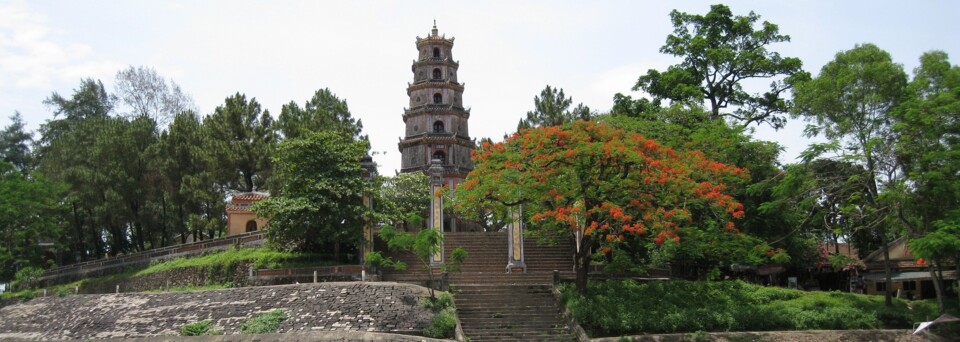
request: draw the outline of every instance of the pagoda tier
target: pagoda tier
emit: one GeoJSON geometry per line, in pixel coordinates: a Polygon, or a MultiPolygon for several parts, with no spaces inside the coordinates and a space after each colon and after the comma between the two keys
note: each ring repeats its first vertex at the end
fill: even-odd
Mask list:
{"type": "Polygon", "coordinates": [[[426,172],[433,159],[440,159],[444,170],[444,183],[452,188],[462,181],[473,168],[470,155],[475,145],[469,134],[468,123],[470,111],[463,106],[462,95],[465,86],[457,80],[459,63],[453,59],[452,52],[454,39],[439,34],[435,25],[426,38],[417,37],[416,44],[419,53],[417,58],[412,63],[411,70],[414,74],[413,82],[408,84],[407,91],[409,106],[405,109],[402,117],[405,124],[405,135],[397,145],[402,155],[401,172],[426,172]]]}

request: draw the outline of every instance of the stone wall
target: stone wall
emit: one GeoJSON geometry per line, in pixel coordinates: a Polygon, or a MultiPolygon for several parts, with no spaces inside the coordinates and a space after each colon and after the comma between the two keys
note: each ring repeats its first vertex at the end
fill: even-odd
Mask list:
{"type": "Polygon", "coordinates": [[[209,319],[215,323],[215,329],[222,330],[228,335],[239,333],[240,324],[256,315],[276,309],[284,310],[289,318],[280,325],[279,333],[322,331],[369,331],[419,335],[433,317],[433,313],[420,303],[429,295],[426,288],[409,284],[351,282],[290,285],[203,291],[164,293],[130,293],[37,298],[29,301],[0,308],[0,340],[11,338],[48,339],[131,338],[171,335],[179,335],[179,328],[183,325],[209,319]]]}
{"type": "Polygon", "coordinates": [[[234,287],[248,286],[249,261],[236,264],[232,271],[215,271],[202,267],[193,267],[181,268],[153,273],[121,280],[91,283],[84,283],[79,289],[80,294],[92,294],[115,293],[119,284],[121,293],[130,292],[138,292],[163,289],[174,287],[199,286],[215,284],[230,284],[234,287]]]}

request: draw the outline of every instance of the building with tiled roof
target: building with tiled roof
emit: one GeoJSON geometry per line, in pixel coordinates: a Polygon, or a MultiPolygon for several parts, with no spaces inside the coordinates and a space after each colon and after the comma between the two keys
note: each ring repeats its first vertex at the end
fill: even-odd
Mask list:
{"type": "Polygon", "coordinates": [[[270,197],[269,193],[261,192],[245,192],[233,194],[226,205],[227,221],[227,236],[262,230],[266,227],[268,220],[256,217],[256,213],[252,211],[251,207],[255,203],[259,201],[270,197]]]}

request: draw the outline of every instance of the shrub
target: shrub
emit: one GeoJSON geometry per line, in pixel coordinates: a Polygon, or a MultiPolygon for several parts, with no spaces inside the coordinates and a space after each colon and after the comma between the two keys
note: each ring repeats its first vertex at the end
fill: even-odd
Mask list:
{"type": "Polygon", "coordinates": [[[43,269],[35,267],[30,266],[21,269],[15,273],[14,278],[11,284],[13,288],[18,289],[26,289],[34,287],[39,279],[39,278],[43,273],[43,269]]]}
{"type": "Polygon", "coordinates": [[[449,307],[444,309],[435,315],[432,320],[430,325],[423,331],[424,336],[434,338],[449,338],[454,336],[456,328],[456,324],[455,311],[453,307],[449,307]]]}
{"type": "Polygon", "coordinates": [[[181,335],[186,336],[218,335],[222,333],[222,331],[211,331],[211,329],[214,325],[210,319],[202,321],[184,325],[180,329],[181,335]]]}
{"type": "Polygon", "coordinates": [[[450,308],[454,308],[453,296],[448,293],[443,293],[435,298],[427,298],[424,304],[425,307],[434,311],[435,312],[439,312],[445,309],[450,308]]]}
{"type": "Polygon", "coordinates": [[[903,300],[895,300],[894,307],[885,308],[882,297],[836,292],[808,292],[779,288],[762,287],[738,281],[713,282],[673,281],[643,283],[627,280],[623,281],[591,282],[588,296],[581,296],[570,286],[561,286],[561,299],[581,325],[593,336],[614,336],[644,333],[665,333],[711,331],[763,331],[776,330],[908,328],[913,322],[935,317],[935,305],[916,300],[909,308],[903,300]]]}
{"type": "Polygon", "coordinates": [[[241,325],[240,330],[241,334],[253,334],[276,333],[282,321],[286,320],[288,317],[284,311],[278,309],[261,314],[248,320],[241,325]]]}

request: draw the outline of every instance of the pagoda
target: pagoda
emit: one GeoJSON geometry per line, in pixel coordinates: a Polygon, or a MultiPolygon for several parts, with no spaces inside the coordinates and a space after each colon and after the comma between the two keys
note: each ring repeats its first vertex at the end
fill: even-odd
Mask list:
{"type": "Polygon", "coordinates": [[[414,79],[412,83],[408,83],[407,92],[409,99],[409,107],[404,110],[405,135],[398,144],[402,156],[401,172],[429,172],[432,160],[438,160],[443,168],[443,184],[452,190],[461,182],[472,169],[471,152],[475,145],[470,137],[468,128],[469,110],[463,107],[462,94],[465,86],[458,82],[457,73],[459,65],[452,57],[453,37],[449,38],[439,34],[435,21],[429,36],[424,38],[416,37],[418,57],[412,64],[414,79]]]}

